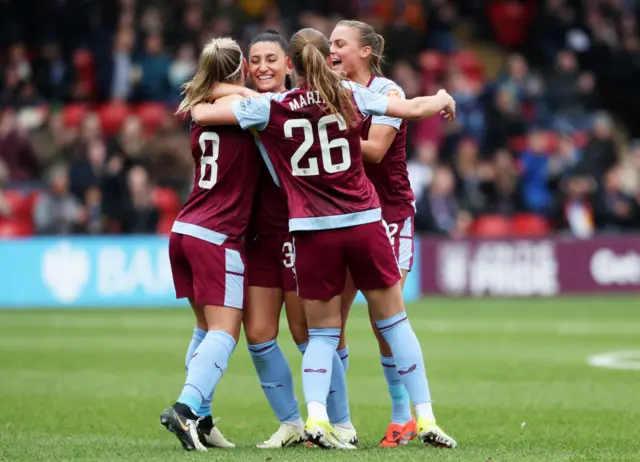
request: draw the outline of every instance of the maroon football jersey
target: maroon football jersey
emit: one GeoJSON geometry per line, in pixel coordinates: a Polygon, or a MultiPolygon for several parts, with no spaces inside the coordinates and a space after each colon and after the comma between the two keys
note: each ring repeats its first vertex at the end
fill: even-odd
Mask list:
{"type": "Polygon", "coordinates": [[[230,126],[204,127],[191,123],[191,149],[195,167],[193,190],[177,216],[172,232],[189,235],[220,245],[233,248],[242,248],[249,222],[256,185],[262,168],[259,153],[253,136],[239,128],[230,126]]]}
{"type": "MultiPolygon", "coordinates": [[[[360,145],[360,126],[349,129],[341,117],[327,113],[319,92],[295,89],[281,94],[266,94],[259,98],[250,98],[234,103],[234,113],[242,128],[256,127],[267,156],[267,167],[272,171],[287,197],[289,212],[289,231],[319,230],[340,228],[373,222],[381,219],[380,205],[375,189],[365,174],[360,145]]],[[[358,96],[354,93],[356,103],[363,114],[384,114],[388,103],[387,98],[360,87],[358,96]]]]}
{"type": "MultiPolygon", "coordinates": [[[[382,208],[382,216],[386,222],[391,223],[400,221],[415,214],[414,204],[415,198],[410,185],[406,163],[406,147],[407,121],[384,116],[374,116],[365,118],[362,129],[362,138],[367,140],[370,126],[379,124],[392,126],[398,130],[394,140],[382,160],[379,164],[365,162],[365,170],[368,177],[372,182],[378,194],[382,208]]],[[[405,98],[401,88],[391,80],[381,77],[372,77],[367,88],[377,93],[405,98]]]]}
{"type": "Polygon", "coordinates": [[[274,182],[268,171],[264,170],[260,177],[255,195],[251,219],[251,234],[265,235],[284,234],[289,232],[288,222],[289,216],[289,211],[287,205],[287,199],[283,191],[274,182]]]}

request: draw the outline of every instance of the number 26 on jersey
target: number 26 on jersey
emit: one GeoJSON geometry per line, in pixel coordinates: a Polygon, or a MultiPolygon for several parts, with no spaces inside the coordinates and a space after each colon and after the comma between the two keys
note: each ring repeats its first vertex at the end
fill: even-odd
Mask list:
{"type": "MultiPolygon", "coordinates": [[[[331,123],[337,123],[339,130],[344,131],[347,129],[346,123],[340,115],[332,114],[321,117],[317,124],[318,139],[322,154],[321,158],[323,170],[330,174],[347,170],[351,165],[351,158],[348,140],[344,138],[336,138],[330,141],[328,140],[327,126],[331,123]],[[331,149],[340,147],[342,156],[341,161],[334,164],[331,157],[331,149]]],[[[316,176],[320,175],[320,170],[319,163],[317,158],[307,158],[308,167],[301,167],[301,162],[314,144],[314,139],[313,126],[312,122],[306,119],[290,119],[283,125],[285,138],[294,138],[293,130],[297,128],[303,129],[304,139],[291,158],[291,166],[293,176],[316,176]]]]}

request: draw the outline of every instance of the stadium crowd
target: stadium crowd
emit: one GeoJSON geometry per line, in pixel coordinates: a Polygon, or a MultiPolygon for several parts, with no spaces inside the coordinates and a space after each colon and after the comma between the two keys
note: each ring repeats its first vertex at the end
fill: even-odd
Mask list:
{"type": "Polygon", "coordinates": [[[182,85],[194,72],[200,47],[214,36],[233,35],[245,46],[257,33],[272,27],[286,36],[299,27],[312,27],[329,34],[338,19],[355,16],[373,25],[386,39],[387,75],[403,87],[408,98],[445,87],[458,102],[458,121],[447,126],[438,117],[410,124],[408,167],[417,207],[416,228],[419,232],[458,236],[474,235],[542,234],[558,230],[586,238],[597,230],[618,231],[640,228],[640,140],[640,70],[640,43],[636,2],[628,0],[548,1],[358,0],[349,1],[203,0],[32,0],[28,2],[0,0],[0,235],[131,233],[168,232],[193,177],[187,123],[173,115],[182,85]],[[476,51],[458,39],[457,28],[471,24],[474,37],[496,44],[505,63],[496,78],[487,78],[490,73],[476,51]]]}

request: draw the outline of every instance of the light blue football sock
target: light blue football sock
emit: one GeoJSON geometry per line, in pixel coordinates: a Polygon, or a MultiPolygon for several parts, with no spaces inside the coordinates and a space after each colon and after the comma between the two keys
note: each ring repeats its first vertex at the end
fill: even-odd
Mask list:
{"type": "Polygon", "coordinates": [[[396,363],[396,369],[413,405],[423,404],[431,401],[422,352],[419,342],[409,323],[406,312],[403,312],[381,321],[376,321],[376,325],[389,345],[396,363]]]}
{"type": "MultiPolygon", "coordinates": [[[[189,363],[197,348],[200,344],[206,335],[208,331],[195,327],[193,333],[192,337],[185,359],[185,365],[187,373],[189,368],[189,363]]],[[[209,416],[212,414],[211,409],[211,405],[213,397],[213,393],[204,399],[200,407],[195,414],[198,416],[209,416]]]]}
{"type": "Polygon", "coordinates": [[[321,328],[319,329],[309,329],[309,342],[303,357],[302,364],[302,380],[306,403],[313,402],[317,402],[326,406],[328,396],[330,388],[334,357],[337,357],[336,350],[340,335],[340,328],[321,328]]]}
{"type": "MultiPolygon", "coordinates": [[[[346,348],[339,351],[334,355],[332,365],[333,365],[329,392],[326,403],[328,416],[332,424],[342,424],[350,421],[350,409],[346,384],[345,367],[346,362],[340,357],[340,352],[346,352],[346,348]]],[[[304,354],[309,344],[308,342],[297,346],[300,352],[304,354]]]]}
{"type": "Polygon", "coordinates": [[[255,345],[248,345],[249,352],[253,362],[260,381],[260,384],[276,416],[280,422],[287,422],[301,419],[297,400],[294,392],[292,374],[288,363],[285,357],[275,339],[264,343],[255,345]]]}
{"type": "Polygon", "coordinates": [[[225,332],[218,330],[208,332],[192,356],[188,366],[187,378],[181,394],[177,402],[184,404],[196,412],[200,410],[201,406],[208,396],[212,396],[216,386],[227,368],[228,362],[236,344],[232,336],[225,332]]]}
{"type": "Polygon", "coordinates": [[[185,370],[188,371],[189,363],[197,348],[205,337],[208,331],[195,327],[193,331],[191,342],[190,342],[185,359],[185,370]]]}
{"type": "Polygon", "coordinates": [[[345,372],[345,374],[348,370],[348,363],[349,365],[348,356],[348,346],[346,346],[342,349],[337,351],[339,356],[342,363],[343,368],[345,372]]]}
{"type": "Polygon", "coordinates": [[[327,397],[327,411],[329,418],[331,424],[343,424],[351,421],[345,373],[344,367],[338,352],[334,351],[331,376],[330,387],[329,393],[327,397]]]}
{"type": "Polygon", "coordinates": [[[397,371],[395,361],[393,357],[388,357],[380,356],[381,362],[383,367],[383,371],[387,384],[392,403],[392,414],[391,419],[393,423],[403,425],[412,420],[411,406],[408,394],[397,371]]]}

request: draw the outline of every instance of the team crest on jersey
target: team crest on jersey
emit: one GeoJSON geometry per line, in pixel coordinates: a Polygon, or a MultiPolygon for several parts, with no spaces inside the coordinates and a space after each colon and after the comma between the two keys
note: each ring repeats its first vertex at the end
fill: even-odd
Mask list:
{"type": "Polygon", "coordinates": [[[386,96],[389,98],[400,98],[400,94],[398,90],[394,89],[387,91],[386,96]]]}

